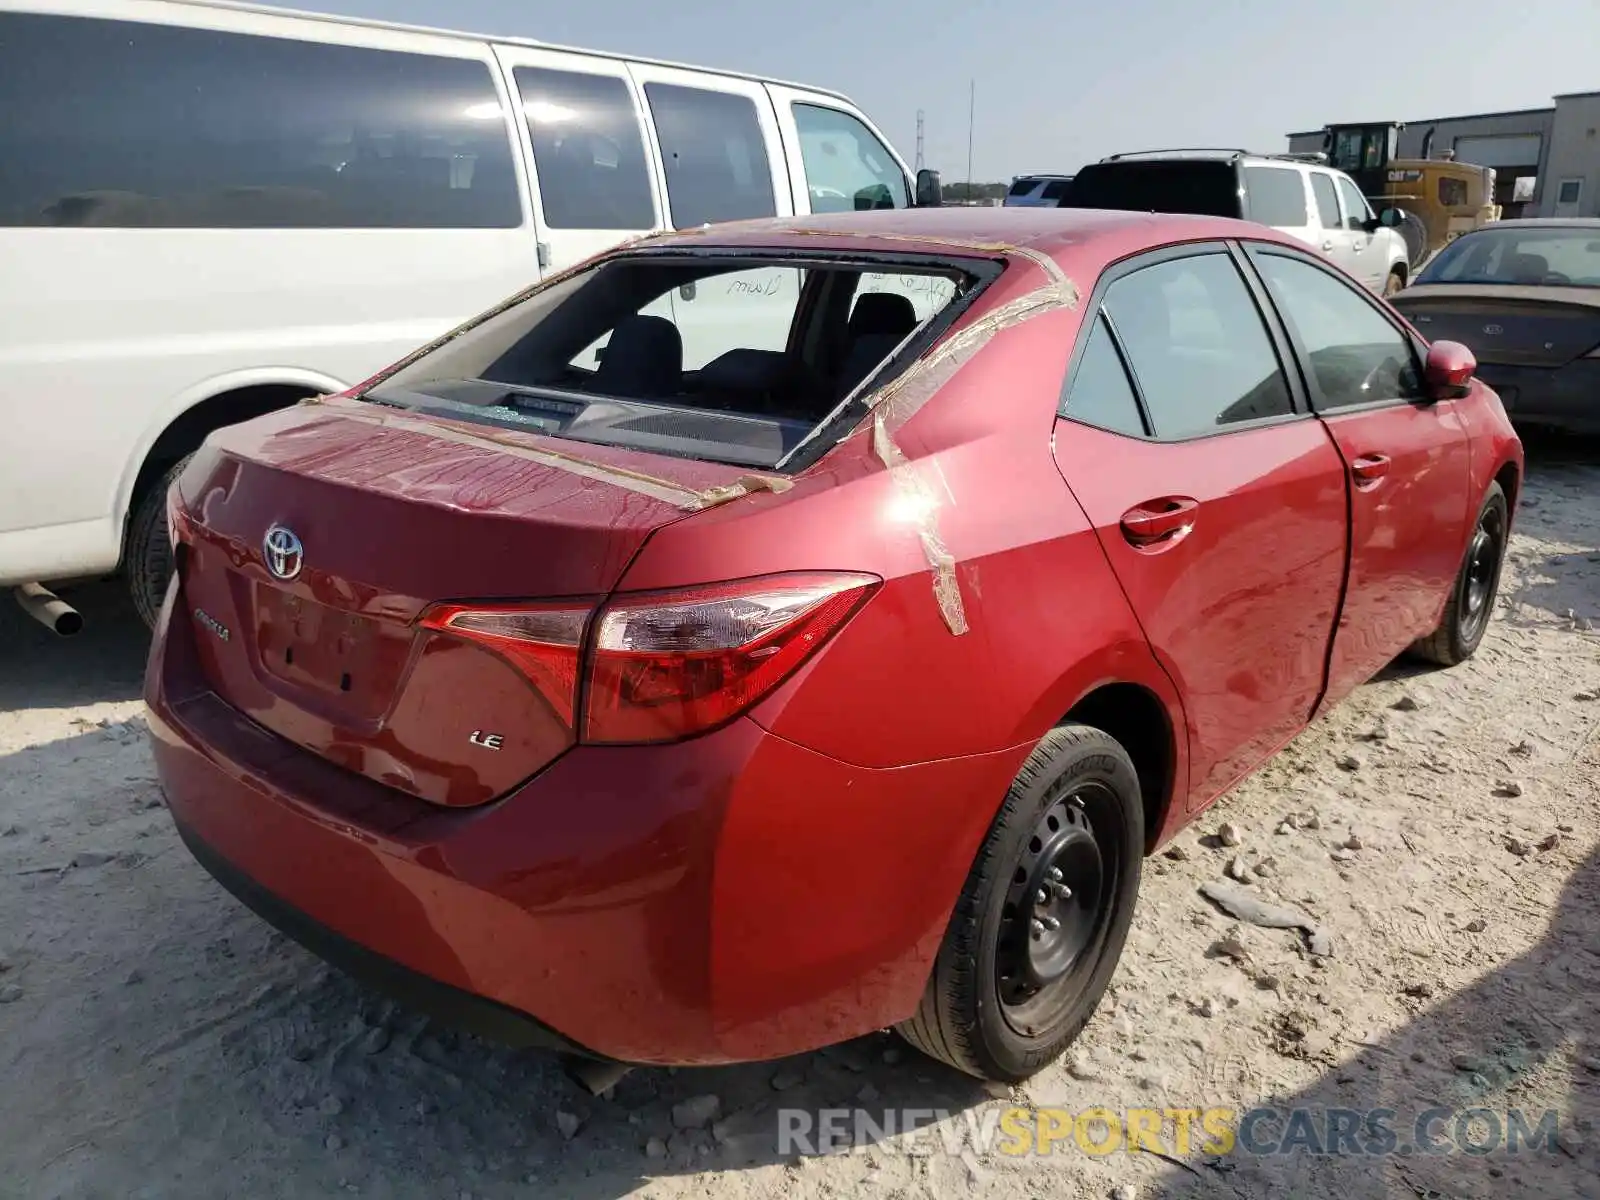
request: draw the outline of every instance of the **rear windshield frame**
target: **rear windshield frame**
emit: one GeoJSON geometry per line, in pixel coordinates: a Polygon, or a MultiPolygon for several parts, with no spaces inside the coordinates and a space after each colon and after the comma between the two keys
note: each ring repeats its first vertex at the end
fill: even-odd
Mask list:
{"type": "MultiPolygon", "coordinates": [[[[387,402],[373,394],[403,369],[415,365],[483,323],[528,302],[546,288],[616,264],[657,261],[710,260],[729,270],[770,266],[825,268],[854,267],[866,273],[892,271],[898,268],[929,274],[946,273],[962,277],[962,285],[949,303],[921,325],[856,388],[823,417],[803,439],[764,472],[796,475],[812,466],[855,429],[870,409],[870,397],[898,376],[950,328],[1009,266],[1004,252],[897,252],[729,246],[657,246],[623,249],[596,259],[579,270],[559,273],[511,297],[418,350],[345,394],[351,399],[382,405],[387,402]]],[[[604,444],[542,432],[536,435],[577,444],[604,444]]],[[[693,456],[703,462],[726,462],[710,454],[693,456]]],[[[670,455],[670,450],[648,451],[670,455]]]]}

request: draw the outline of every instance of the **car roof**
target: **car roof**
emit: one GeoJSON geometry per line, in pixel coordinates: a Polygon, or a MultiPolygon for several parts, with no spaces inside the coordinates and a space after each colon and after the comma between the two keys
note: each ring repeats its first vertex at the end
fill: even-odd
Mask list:
{"type": "Polygon", "coordinates": [[[752,250],[771,249],[925,254],[964,257],[995,257],[1019,250],[1045,254],[1058,260],[1109,261],[1143,249],[1171,243],[1244,238],[1296,246],[1296,240],[1257,223],[1222,217],[1109,210],[996,205],[991,207],[950,207],[869,211],[730,222],[644,238],[644,245],[705,246],[752,250]]]}

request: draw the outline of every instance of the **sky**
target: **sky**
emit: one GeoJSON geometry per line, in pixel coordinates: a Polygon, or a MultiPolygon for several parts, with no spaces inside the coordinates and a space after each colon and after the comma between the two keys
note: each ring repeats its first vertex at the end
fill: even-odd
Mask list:
{"type": "Polygon", "coordinates": [[[1096,3],[930,0],[814,0],[784,5],[682,0],[581,0],[539,4],[506,0],[300,0],[294,7],[497,34],[736,70],[830,88],[849,95],[912,162],[918,109],[925,112],[925,161],[951,183],[967,179],[969,84],[974,88],[972,178],[991,182],[1027,172],[1065,172],[1114,152],[1197,145],[1284,151],[1286,133],[1335,122],[1406,121],[1549,105],[1556,93],[1600,90],[1600,0],[1538,0],[1536,17],[1515,17],[1515,5],[1484,0],[1347,0],[1315,7],[1305,0],[1119,0],[1096,3]]]}

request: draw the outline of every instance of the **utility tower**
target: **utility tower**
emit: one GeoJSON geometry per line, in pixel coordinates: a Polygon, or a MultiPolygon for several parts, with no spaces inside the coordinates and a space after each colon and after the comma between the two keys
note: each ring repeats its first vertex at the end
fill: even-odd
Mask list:
{"type": "Polygon", "coordinates": [[[924,111],[919,109],[916,115],[915,162],[914,170],[920,171],[925,167],[924,148],[925,118],[924,111]]]}

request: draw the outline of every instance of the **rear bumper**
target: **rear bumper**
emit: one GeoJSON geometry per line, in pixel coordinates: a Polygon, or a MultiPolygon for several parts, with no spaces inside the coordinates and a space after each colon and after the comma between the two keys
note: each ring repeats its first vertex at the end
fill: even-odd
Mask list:
{"type": "Polygon", "coordinates": [[[189,623],[162,621],[145,682],[154,757],[177,826],[200,863],[257,912],[323,957],[438,1013],[508,1042],[562,1048],[629,1063],[692,1065],[782,1057],[871,1032],[912,1014],[975,851],[1028,748],[886,770],[858,768],[806,750],[743,719],[693,742],[651,747],[575,747],[504,799],[466,811],[429,805],[329,763],[250,722],[209,691],[197,668],[189,623]]]}
{"type": "Polygon", "coordinates": [[[1477,376],[1499,394],[1507,413],[1516,424],[1541,426],[1582,434],[1600,434],[1600,359],[1580,359],[1559,368],[1551,368],[1484,363],[1479,364],[1477,376]]]}

